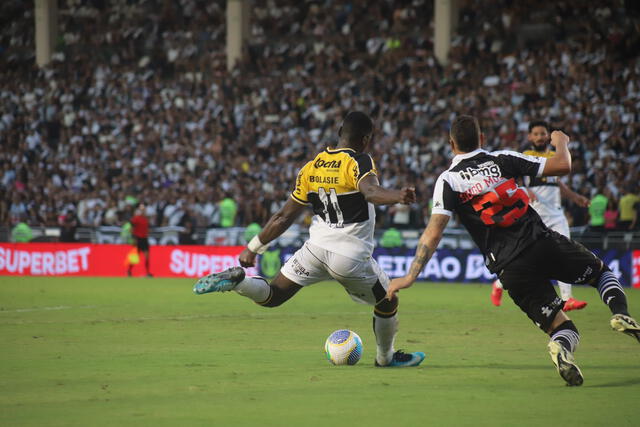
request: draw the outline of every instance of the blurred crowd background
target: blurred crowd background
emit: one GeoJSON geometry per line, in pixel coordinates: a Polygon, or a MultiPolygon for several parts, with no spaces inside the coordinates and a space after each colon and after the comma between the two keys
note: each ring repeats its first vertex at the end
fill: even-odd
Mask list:
{"type": "MultiPolygon", "coordinates": [[[[489,149],[525,150],[529,121],[543,119],[572,136],[573,171],[566,181],[572,189],[589,198],[606,197],[605,209],[616,213],[612,228],[639,226],[629,215],[637,216],[640,175],[640,2],[616,0],[533,2],[501,0],[462,0],[449,65],[441,66],[433,54],[433,0],[254,0],[249,41],[243,60],[228,73],[225,54],[225,0],[60,0],[60,32],[53,64],[40,70],[34,65],[34,3],[17,0],[0,2],[0,226],[11,226],[20,220],[32,226],[81,225],[122,225],[142,201],[152,226],[222,227],[263,223],[286,201],[298,169],[324,147],[335,144],[340,121],[349,110],[367,111],[376,121],[374,156],[382,183],[387,186],[414,185],[419,202],[408,209],[396,205],[379,210],[380,225],[420,229],[426,223],[434,180],[450,163],[447,127],[457,113],[479,116],[489,149]],[[631,205],[620,218],[620,202],[631,205]]],[[[590,217],[587,209],[565,202],[571,226],[589,225],[590,217]]]]}

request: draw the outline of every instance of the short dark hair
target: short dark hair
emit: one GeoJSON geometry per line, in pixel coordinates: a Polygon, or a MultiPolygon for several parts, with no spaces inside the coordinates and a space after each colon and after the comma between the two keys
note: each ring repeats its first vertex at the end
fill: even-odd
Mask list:
{"type": "Polygon", "coordinates": [[[480,143],[480,128],[478,120],[474,117],[469,115],[459,115],[452,121],[450,132],[450,136],[454,141],[459,151],[466,152],[471,152],[478,148],[480,143]]]}
{"type": "Polygon", "coordinates": [[[550,129],[549,124],[545,121],[541,120],[537,120],[529,123],[528,131],[531,133],[535,127],[544,127],[549,133],[550,129]]]}
{"type": "Polygon", "coordinates": [[[358,111],[353,111],[348,113],[343,122],[341,127],[340,136],[351,143],[360,143],[364,137],[373,132],[373,123],[370,117],[365,113],[358,111]]]}

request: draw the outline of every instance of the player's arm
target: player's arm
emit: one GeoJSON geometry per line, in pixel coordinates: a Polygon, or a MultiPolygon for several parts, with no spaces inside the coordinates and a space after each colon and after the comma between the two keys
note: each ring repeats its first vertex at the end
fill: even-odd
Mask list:
{"type": "Polygon", "coordinates": [[[415,191],[414,187],[404,187],[398,190],[385,188],[380,185],[376,176],[371,174],[363,177],[358,184],[358,189],[364,196],[367,202],[377,205],[384,205],[400,203],[405,204],[410,204],[416,202],[415,191]]]}
{"type": "Polygon", "coordinates": [[[439,214],[433,214],[430,219],[428,224],[421,236],[417,245],[414,259],[408,272],[404,277],[393,279],[388,288],[387,297],[390,301],[394,294],[400,289],[407,288],[411,286],[416,280],[426,264],[435,252],[438,246],[450,217],[449,215],[439,214]]]}
{"type": "Polygon", "coordinates": [[[282,208],[271,217],[258,236],[261,242],[266,245],[284,233],[298,217],[305,208],[305,206],[289,198],[282,208]]]}
{"type": "Polygon", "coordinates": [[[571,172],[571,155],[568,148],[569,137],[561,131],[556,131],[551,132],[551,145],[555,147],[556,151],[554,156],[546,160],[542,174],[542,176],[559,176],[566,175],[571,172]]]}
{"type": "Polygon", "coordinates": [[[571,190],[567,185],[560,181],[559,180],[559,185],[561,197],[572,201],[576,204],[581,207],[588,207],[590,204],[590,200],[587,198],[571,190]]]}
{"type": "Polygon", "coordinates": [[[239,259],[241,266],[246,267],[254,266],[256,255],[265,251],[269,243],[284,233],[298,217],[306,207],[292,198],[289,198],[283,207],[270,218],[260,233],[250,241],[247,247],[240,255],[239,259]]]}

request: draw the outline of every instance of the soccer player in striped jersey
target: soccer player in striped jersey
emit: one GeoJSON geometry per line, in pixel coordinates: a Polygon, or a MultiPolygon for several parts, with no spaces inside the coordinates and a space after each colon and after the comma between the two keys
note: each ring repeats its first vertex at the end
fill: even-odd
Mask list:
{"type": "MultiPolygon", "coordinates": [[[[569,226],[561,204],[561,197],[569,199],[581,207],[589,207],[589,199],[573,191],[555,176],[527,177],[523,178],[530,198],[530,206],[534,208],[546,226],[570,239],[569,226]]],[[[529,124],[528,140],[531,144],[531,150],[526,150],[523,154],[539,157],[550,158],[554,156],[555,151],[551,150],[549,125],[543,121],[534,121],[529,124]]],[[[587,306],[587,302],[575,299],[572,294],[572,284],[558,281],[561,297],[564,302],[563,311],[579,310],[587,306]]],[[[497,278],[492,285],[491,300],[494,305],[500,306],[503,289],[501,281],[497,278]]]]}
{"type": "Polygon", "coordinates": [[[478,246],[490,271],[498,275],[513,300],[541,330],[549,335],[548,350],[556,369],[568,386],[580,386],[584,378],[573,357],[580,339],[577,328],[562,309],[563,304],[550,280],[556,279],[579,284],[588,284],[597,289],[602,300],[612,312],[610,324],[613,329],[640,340],[640,325],[629,315],[626,295],[614,273],[594,254],[578,243],[546,227],[535,210],[530,208],[528,193],[517,185],[517,179],[526,176],[544,177],[566,175],[571,171],[571,157],[568,147],[569,137],[560,131],[551,132],[551,143],[556,149],[556,154],[550,158],[530,156],[510,151],[488,152],[482,149],[484,138],[476,117],[462,115],[453,120],[450,132],[450,143],[454,156],[451,166],[439,176],[434,188],[432,216],[417,245],[416,254],[408,273],[403,277],[392,280],[387,292],[388,298],[392,298],[398,290],[411,286],[436,250],[449,219],[455,213],[478,246]]]}
{"type": "Polygon", "coordinates": [[[328,148],[318,154],[299,171],[293,192],[281,210],[272,216],[258,236],[254,237],[240,256],[240,264],[244,267],[255,266],[256,256],[264,252],[268,244],[286,231],[303,210],[309,206],[315,214],[310,229],[310,238],[285,264],[278,275],[269,284],[264,278],[246,276],[243,268],[237,267],[201,278],[194,287],[194,292],[199,294],[232,290],[265,307],[276,307],[287,301],[301,289],[318,282],[333,279],[339,282],[354,301],[374,306],[373,327],[377,344],[376,367],[407,367],[420,365],[425,356],[422,352],[404,353],[393,348],[398,326],[397,314],[398,298],[385,299],[389,278],[373,259],[375,216],[374,205],[409,204],[415,202],[415,190],[409,186],[395,191],[379,185],[375,163],[366,151],[372,143],[373,123],[365,113],[351,112],[345,118],[339,132],[339,142],[335,148],[328,148]]]}

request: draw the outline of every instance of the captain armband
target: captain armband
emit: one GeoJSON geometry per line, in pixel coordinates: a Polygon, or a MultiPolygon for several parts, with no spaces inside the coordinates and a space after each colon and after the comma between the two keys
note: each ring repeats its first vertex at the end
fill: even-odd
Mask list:
{"type": "Polygon", "coordinates": [[[258,236],[259,235],[255,235],[248,244],[247,247],[250,251],[255,253],[258,254],[262,254],[267,250],[269,245],[267,244],[263,244],[260,240],[258,236]]]}

